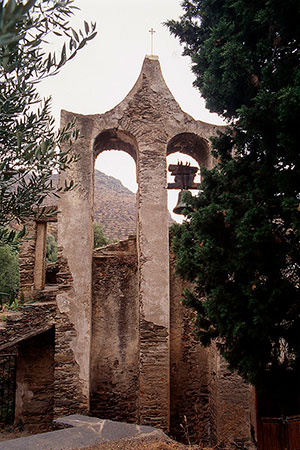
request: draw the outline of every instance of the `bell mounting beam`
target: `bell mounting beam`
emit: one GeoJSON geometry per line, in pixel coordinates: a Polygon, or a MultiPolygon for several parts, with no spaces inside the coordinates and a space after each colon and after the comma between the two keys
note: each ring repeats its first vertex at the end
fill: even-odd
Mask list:
{"type": "Polygon", "coordinates": [[[169,164],[168,171],[170,171],[172,176],[176,177],[175,178],[173,183],[168,183],[168,189],[180,189],[182,190],[197,189],[200,187],[200,183],[194,183],[194,179],[198,171],[198,167],[192,166],[188,162],[184,165],[181,161],[177,165],[173,164],[169,164]]]}

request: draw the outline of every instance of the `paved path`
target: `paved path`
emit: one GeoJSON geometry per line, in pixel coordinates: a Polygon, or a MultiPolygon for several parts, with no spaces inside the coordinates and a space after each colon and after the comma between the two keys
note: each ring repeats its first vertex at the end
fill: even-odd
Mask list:
{"type": "Polygon", "coordinates": [[[133,439],[150,438],[168,440],[168,438],[161,430],[151,427],[112,421],[78,415],[71,415],[56,420],[55,422],[61,425],[71,427],[56,431],[0,442],[0,450],[64,450],[83,449],[102,442],[116,441],[125,438],[133,439]]]}

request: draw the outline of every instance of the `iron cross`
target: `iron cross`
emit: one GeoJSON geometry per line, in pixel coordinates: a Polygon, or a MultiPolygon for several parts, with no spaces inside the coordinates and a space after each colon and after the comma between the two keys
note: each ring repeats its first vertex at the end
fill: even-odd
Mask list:
{"type": "Polygon", "coordinates": [[[153,56],[153,45],[154,33],[156,32],[152,27],[149,31],[151,34],[151,56],[153,56]]]}

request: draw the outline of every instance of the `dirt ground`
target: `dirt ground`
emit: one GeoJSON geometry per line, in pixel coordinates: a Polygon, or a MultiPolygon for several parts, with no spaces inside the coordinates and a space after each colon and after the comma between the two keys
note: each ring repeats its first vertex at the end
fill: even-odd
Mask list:
{"type": "MultiPolygon", "coordinates": [[[[167,442],[161,440],[149,441],[141,439],[120,439],[122,440],[102,443],[95,445],[91,447],[87,447],[80,450],[217,450],[216,447],[212,448],[204,448],[201,446],[194,445],[192,446],[181,444],[177,442],[173,441],[167,442]]],[[[0,429],[0,441],[15,439],[32,435],[33,433],[28,432],[20,430],[20,431],[12,427],[8,427],[0,429]]],[[[73,450],[79,450],[78,448],[73,450]]]]}
{"type": "Polygon", "coordinates": [[[23,431],[19,431],[15,429],[11,429],[11,431],[8,427],[7,429],[0,429],[0,441],[10,440],[28,436],[32,435],[32,433],[23,431]]]}
{"type": "Polygon", "coordinates": [[[162,441],[152,442],[144,442],[137,440],[121,440],[99,444],[95,446],[90,447],[83,450],[187,450],[189,449],[198,450],[197,447],[191,447],[180,444],[175,442],[167,443],[162,441]]]}
{"type": "Polygon", "coordinates": [[[216,450],[216,448],[206,448],[195,445],[191,446],[181,444],[173,441],[169,442],[160,441],[150,442],[138,440],[122,440],[104,443],[99,444],[85,449],[83,450],[216,450]]]}

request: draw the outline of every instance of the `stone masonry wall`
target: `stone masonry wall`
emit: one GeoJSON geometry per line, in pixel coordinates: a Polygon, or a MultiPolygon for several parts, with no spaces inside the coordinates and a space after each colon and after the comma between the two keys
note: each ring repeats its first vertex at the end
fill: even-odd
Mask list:
{"type": "MultiPolygon", "coordinates": [[[[56,316],[55,339],[55,379],[54,402],[55,415],[59,416],[77,413],[87,414],[89,410],[89,406],[83,388],[83,383],[80,376],[80,370],[79,363],[76,357],[78,350],[77,345],[78,333],[69,315],[69,309],[77,307],[69,302],[75,302],[74,296],[72,299],[73,288],[72,285],[73,280],[67,260],[62,253],[62,248],[58,246],[58,263],[59,271],[57,275],[57,292],[56,299],[57,305],[56,316]],[[70,295],[70,301],[68,295],[70,295]]],[[[76,321],[84,320],[79,314],[76,321]]],[[[85,353],[90,351],[89,347],[83,350],[85,353]]]]}
{"type": "Polygon", "coordinates": [[[231,450],[241,449],[243,450],[256,448],[252,438],[251,422],[253,422],[253,400],[251,396],[252,390],[237,374],[229,371],[226,362],[217,351],[216,345],[212,344],[209,348],[203,348],[195,337],[193,329],[193,312],[179,303],[183,289],[190,286],[175,275],[175,257],[170,253],[170,273],[171,295],[170,303],[171,323],[171,433],[181,439],[185,428],[192,442],[207,445],[215,445],[222,442],[228,444],[231,450]]]}
{"type": "Polygon", "coordinates": [[[218,412],[218,367],[219,355],[215,345],[211,345],[208,350],[208,378],[209,382],[208,386],[209,390],[209,430],[211,438],[211,444],[217,444],[217,434],[218,412]]]}
{"type": "Polygon", "coordinates": [[[53,415],[54,363],[54,328],[56,312],[55,303],[41,303],[37,302],[30,305],[26,305],[15,312],[4,312],[0,320],[0,352],[17,354],[16,377],[17,386],[16,393],[15,425],[22,423],[25,429],[31,431],[51,429],[53,415]]]}
{"type": "Polygon", "coordinates": [[[189,309],[181,304],[180,300],[184,288],[187,287],[187,283],[183,282],[175,273],[175,257],[172,253],[170,256],[170,287],[171,291],[170,300],[171,326],[170,346],[171,356],[171,377],[170,381],[171,391],[171,434],[181,441],[186,439],[185,433],[188,433],[191,442],[204,445],[208,445],[211,439],[210,418],[209,389],[208,356],[208,349],[203,348],[197,340],[193,330],[193,325],[194,313],[189,309]]]}
{"type": "Polygon", "coordinates": [[[93,263],[92,333],[91,356],[91,413],[95,416],[115,420],[138,423],[138,354],[139,342],[138,329],[139,325],[138,306],[137,259],[135,238],[115,245],[108,246],[94,254],[93,263]]]}
{"type": "Polygon", "coordinates": [[[248,384],[244,383],[241,377],[236,373],[229,371],[226,361],[219,355],[217,367],[217,384],[218,388],[217,405],[217,441],[223,440],[228,442],[232,450],[255,450],[256,446],[252,436],[251,427],[251,394],[252,388],[248,384]]]}
{"type": "Polygon", "coordinates": [[[76,359],[78,363],[85,396],[90,399],[90,353],[83,350],[90,349],[92,297],[91,293],[92,229],[94,186],[94,163],[100,152],[108,150],[123,150],[136,160],[138,189],[137,202],[137,225],[138,277],[140,326],[139,367],[139,419],[142,424],[157,425],[168,431],[170,423],[170,357],[169,262],[166,163],[167,154],[175,152],[177,144],[185,136],[194,136],[200,147],[189,149],[190,141],[180,147],[195,156],[196,160],[208,168],[213,166],[214,160],[209,151],[209,138],[217,133],[219,127],[195,120],[182,111],[166,85],[162,75],[158,57],[152,55],[145,58],[140,75],[130,92],[117,106],[103,114],[84,115],[62,110],[61,117],[62,125],[75,118],[81,137],[74,145],[74,151],[81,156],[69,169],[60,175],[60,187],[67,180],[74,180],[78,187],[60,197],[58,221],[58,241],[67,259],[73,279],[72,291],[57,297],[58,307],[66,308],[69,319],[75,326],[77,337],[72,344],[76,359]]]}
{"type": "Polygon", "coordinates": [[[143,414],[139,421],[143,424],[151,424],[151,426],[156,426],[165,430],[169,430],[169,396],[170,382],[166,368],[169,362],[168,356],[169,354],[168,346],[169,338],[168,331],[165,327],[142,319],[140,322],[140,395],[139,401],[143,408],[143,414]],[[160,405],[164,405],[168,410],[168,415],[160,405]]]}
{"type": "Polygon", "coordinates": [[[48,431],[52,429],[53,416],[54,386],[54,328],[38,335],[22,341],[18,344],[16,382],[17,386],[16,393],[16,399],[15,424],[22,423],[25,429],[31,432],[37,432],[48,431]]]}

